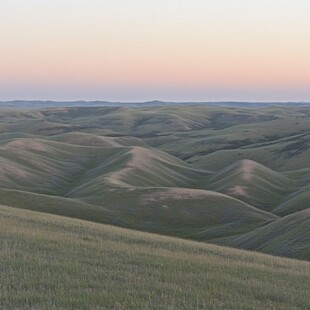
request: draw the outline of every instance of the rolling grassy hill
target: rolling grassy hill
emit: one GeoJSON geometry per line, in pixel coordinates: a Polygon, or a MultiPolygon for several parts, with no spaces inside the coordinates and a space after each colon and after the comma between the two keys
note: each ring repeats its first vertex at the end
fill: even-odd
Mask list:
{"type": "Polygon", "coordinates": [[[0,203],[15,207],[74,217],[81,219],[162,234],[235,246],[243,246],[243,240],[250,248],[260,251],[266,251],[259,242],[258,235],[275,227],[275,240],[292,238],[294,244],[282,242],[283,247],[293,248],[302,243],[306,249],[301,254],[297,251],[281,251],[272,243],[268,248],[268,253],[310,259],[308,240],[303,237],[310,234],[310,228],[294,229],[289,235],[276,228],[291,215],[304,210],[307,217],[310,176],[310,107],[271,107],[252,109],[198,106],[169,106],[164,106],[129,109],[124,107],[60,107],[53,109],[0,109],[0,203]]]}
{"type": "Polygon", "coordinates": [[[310,201],[310,186],[306,186],[289,196],[286,201],[276,207],[273,211],[273,213],[281,215],[286,215],[303,210],[309,209],[310,201]]]}
{"type": "MultiPolygon", "coordinates": [[[[310,135],[308,130],[306,134],[298,134],[288,138],[278,138],[278,136],[266,139],[268,142],[256,143],[256,140],[240,141],[235,141],[235,146],[231,145],[225,145],[209,150],[202,153],[192,154],[188,161],[195,165],[195,166],[207,169],[219,170],[224,167],[232,164],[239,160],[248,159],[258,162],[274,170],[283,172],[288,171],[298,170],[310,167],[310,135]]],[[[279,130],[282,135],[282,128],[284,133],[288,130],[281,127],[279,130]]],[[[294,124],[290,129],[295,130],[294,124]]],[[[251,136],[251,131],[247,134],[251,136]]],[[[219,144],[218,140],[216,143],[219,144]]]]}
{"type": "Polygon", "coordinates": [[[66,197],[47,195],[15,190],[0,189],[0,203],[14,207],[50,213],[102,223],[110,223],[114,225],[163,234],[206,241],[211,239],[238,235],[252,230],[278,218],[276,215],[259,210],[231,197],[211,191],[174,188],[154,188],[142,189],[117,189],[108,191],[103,194],[82,199],[75,197],[66,197]]]}
{"type": "MultiPolygon", "coordinates": [[[[209,173],[201,169],[196,168],[172,155],[159,150],[135,146],[129,147],[120,145],[94,146],[77,145],[39,139],[23,138],[17,138],[0,143],[1,166],[3,173],[1,183],[2,187],[33,190],[43,191],[44,190],[56,193],[60,190],[66,188],[80,192],[93,191],[92,186],[101,187],[108,184],[112,186],[160,186],[173,186],[192,187],[202,178],[206,177],[209,173]]],[[[84,140],[84,135],[81,136],[81,144],[84,140]]]]}
{"type": "Polygon", "coordinates": [[[1,284],[0,307],[4,309],[153,309],[246,309],[306,309],[310,307],[308,292],[310,275],[310,263],[306,262],[276,257],[239,250],[128,230],[105,225],[3,206],[0,206],[0,258],[1,284]]]}
{"type": "Polygon", "coordinates": [[[241,160],[219,171],[209,180],[210,188],[216,191],[224,193],[240,199],[250,204],[263,210],[270,211],[276,206],[280,204],[290,193],[293,193],[298,190],[300,185],[297,179],[290,178],[283,174],[274,171],[252,160],[241,160]]]}
{"type": "Polygon", "coordinates": [[[239,237],[230,243],[230,245],[242,248],[260,251],[266,253],[270,253],[289,257],[308,258],[310,257],[310,246],[309,248],[310,238],[309,230],[310,224],[310,208],[306,210],[297,212],[279,219],[265,226],[239,237]]]}

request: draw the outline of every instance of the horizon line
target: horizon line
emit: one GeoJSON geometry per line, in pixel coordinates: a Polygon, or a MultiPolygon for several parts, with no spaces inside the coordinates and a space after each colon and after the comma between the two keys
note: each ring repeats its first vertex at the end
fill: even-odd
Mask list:
{"type": "Polygon", "coordinates": [[[155,99],[140,101],[142,100],[132,101],[112,100],[96,99],[92,100],[84,99],[67,99],[63,100],[43,99],[12,99],[8,100],[0,100],[0,103],[9,102],[60,102],[58,103],[65,102],[69,103],[72,102],[81,102],[90,103],[94,102],[111,103],[126,103],[130,104],[145,103],[156,103],[154,102],[163,103],[310,103],[310,99],[308,100],[290,100],[286,101],[282,100],[276,101],[278,100],[193,100],[195,101],[187,100],[184,101],[180,100],[161,100],[155,99]]]}

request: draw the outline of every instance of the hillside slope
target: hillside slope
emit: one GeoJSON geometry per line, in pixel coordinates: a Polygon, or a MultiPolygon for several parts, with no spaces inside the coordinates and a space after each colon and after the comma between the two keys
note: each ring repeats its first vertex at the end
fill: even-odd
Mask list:
{"type": "Polygon", "coordinates": [[[306,186],[291,195],[281,204],[272,210],[273,213],[278,215],[283,216],[296,212],[304,210],[310,208],[310,186],[306,186]]]}
{"type": "Polygon", "coordinates": [[[208,187],[213,190],[224,193],[237,198],[263,210],[270,211],[277,205],[281,203],[289,194],[297,190],[299,185],[297,180],[290,178],[283,174],[272,170],[265,166],[251,160],[241,160],[223,169],[218,172],[208,180],[209,185],[208,187]]]}
{"type": "Polygon", "coordinates": [[[236,235],[247,232],[277,219],[278,217],[270,213],[261,211],[233,198],[214,192],[209,191],[174,188],[152,188],[148,189],[121,189],[109,191],[97,196],[82,199],[38,194],[23,191],[0,189],[0,203],[14,207],[61,215],[103,223],[163,234],[206,241],[210,239],[236,235]]]}
{"type": "MultiPolygon", "coordinates": [[[[253,231],[253,247],[257,240],[256,231],[262,232],[290,214],[308,209],[310,178],[310,107],[272,107],[268,105],[260,109],[243,109],[238,106],[231,108],[203,106],[166,106],[161,104],[156,107],[145,106],[134,109],[124,107],[67,107],[28,109],[0,109],[0,203],[15,207],[47,212],[123,227],[192,239],[226,244],[253,231]]],[[[295,230],[293,235],[297,247],[304,231],[295,230]]],[[[283,230],[276,233],[279,239],[282,234],[284,241],[291,236],[283,230]]],[[[287,245],[294,250],[294,244],[282,243],[287,245]]],[[[275,254],[282,253],[275,248],[275,254]]]]}
{"type": "Polygon", "coordinates": [[[1,282],[0,307],[4,309],[104,309],[230,309],[273,309],[277,310],[306,309],[310,307],[308,295],[310,263],[280,258],[238,250],[127,230],[88,222],[0,206],[0,240],[1,282]]]}
{"type": "Polygon", "coordinates": [[[113,156],[102,158],[102,162],[97,165],[92,169],[86,172],[80,180],[80,185],[67,194],[70,195],[87,196],[98,192],[99,188],[112,187],[194,187],[198,184],[200,180],[208,177],[209,173],[204,170],[195,168],[178,158],[159,150],[139,147],[132,147],[130,148],[122,148],[113,153],[113,156]]]}
{"type": "Polygon", "coordinates": [[[235,240],[230,242],[230,245],[245,249],[254,250],[275,255],[279,255],[288,257],[292,257],[310,260],[310,208],[293,214],[291,214],[279,219],[265,226],[239,237],[235,240]]]}
{"type": "MultiPolygon", "coordinates": [[[[205,178],[210,174],[206,171],[196,168],[172,155],[159,150],[136,146],[130,147],[122,146],[114,140],[97,137],[105,146],[80,145],[30,138],[23,138],[8,140],[0,144],[0,160],[1,176],[0,187],[45,193],[64,194],[65,190],[87,194],[93,190],[94,185],[97,191],[99,187],[109,186],[170,186],[195,187],[199,180],[205,178]]],[[[80,138],[73,136],[75,143],[85,143],[85,137],[83,133],[80,138]]],[[[90,141],[95,140],[92,135],[90,141]]]]}

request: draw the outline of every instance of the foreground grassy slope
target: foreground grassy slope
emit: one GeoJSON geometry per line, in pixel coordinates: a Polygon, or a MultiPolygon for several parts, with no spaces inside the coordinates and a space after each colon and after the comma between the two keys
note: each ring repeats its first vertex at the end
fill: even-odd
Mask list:
{"type": "Polygon", "coordinates": [[[310,305],[307,293],[310,281],[310,263],[275,257],[221,247],[143,233],[61,217],[1,206],[0,211],[0,250],[1,282],[0,307],[6,309],[185,309],[308,309],[310,305]]]}

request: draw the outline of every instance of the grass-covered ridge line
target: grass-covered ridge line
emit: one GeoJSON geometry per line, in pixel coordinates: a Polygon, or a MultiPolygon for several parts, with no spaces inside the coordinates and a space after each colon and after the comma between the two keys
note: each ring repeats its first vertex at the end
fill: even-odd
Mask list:
{"type": "Polygon", "coordinates": [[[310,307],[308,295],[310,264],[306,262],[275,257],[212,245],[127,230],[99,224],[2,206],[0,206],[0,244],[1,282],[0,307],[6,309],[73,309],[103,309],[162,309],[163,305],[167,309],[244,309],[306,309],[310,307]]]}

